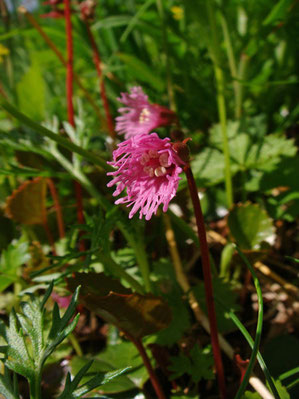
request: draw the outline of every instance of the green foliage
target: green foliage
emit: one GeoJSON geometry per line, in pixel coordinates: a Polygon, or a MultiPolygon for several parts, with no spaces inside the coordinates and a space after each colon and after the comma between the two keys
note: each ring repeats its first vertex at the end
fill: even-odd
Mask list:
{"type": "Polygon", "coordinates": [[[19,279],[19,270],[20,266],[26,263],[30,258],[28,251],[28,243],[20,240],[17,242],[15,241],[8,246],[7,249],[2,251],[0,261],[0,277],[1,275],[0,284],[0,293],[13,283],[19,279]]]}
{"type": "Polygon", "coordinates": [[[57,399],[71,399],[80,398],[87,393],[100,386],[104,385],[108,383],[112,380],[128,370],[128,368],[121,370],[117,370],[117,371],[104,374],[98,374],[94,377],[85,382],[79,386],[81,380],[87,373],[91,366],[92,360],[80,369],[72,381],[70,373],[68,373],[65,384],[65,388],[61,395],[59,395],[57,399]]]}
{"type": "MultiPolygon", "coordinates": [[[[273,226],[283,224],[272,255],[282,262],[286,246],[290,256],[293,247],[284,244],[296,221],[299,198],[297,149],[298,109],[298,2],[289,0],[242,2],[233,0],[187,1],[161,0],[134,0],[127,2],[108,0],[95,8],[95,17],[89,24],[100,54],[101,78],[97,73],[93,61],[94,55],[84,21],[79,18],[78,4],[73,1],[72,29],[74,61],[73,100],[76,128],[67,123],[67,106],[65,85],[66,69],[53,50],[53,44],[66,59],[65,20],[38,18],[50,9],[41,5],[33,15],[52,43],[50,47],[25,16],[6,15],[0,28],[0,41],[7,50],[0,60],[0,201],[3,208],[9,196],[27,179],[53,177],[66,233],[60,234],[56,221],[57,204],[49,191],[38,220],[44,222],[45,213],[54,244],[51,248],[42,226],[23,225],[34,212],[34,201],[31,197],[15,202],[13,220],[0,216],[0,276],[1,312],[18,305],[17,292],[36,292],[54,278],[59,292],[64,292],[65,276],[71,281],[74,272],[73,292],[79,283],[75,277],[84,272],[99,271],[125,285],[119,292],[104,279],[94,280],[84,291],[84,303],[114,324],[139,336],[152,333],[150,339],[171,355],[182,339],[192,334],[195,321],[187,299],[177,281],[160,213],[148,223],[137,219],[128,220],[126,208],[114,205],[106,174],[111,169],[107,163],[120,136],[113,142],[109,139],[102,93],[104,84],[112,118],[117,115],[119,93],[133,86],[142,85],[151,102],[172,107],[177,113],[179,125],[186,137],[190,137],[191,163],[199,190],[204,194],[202,204],[205,217],[211,228],[249,251],[262,249],[264,241],[273,235],[273,226]],[[73,180],[81,183],[84,224],[77,221],[73,180]],[[225,194],[225,166],[228,162],[232,178],[234,206],[228,208],[225,194]],[[38,242],[42,261],[36,256],[29,261],[32,241],[38,242]],[[223,155],[223,133],[227,129],[229,157],[223,155]]],[[[31,296],[20,312],[11,311],[9,327],[0,326],[9,342],[5,349],[8,370],[0,377],[0,393],[9,399],[18,397],[16,371],[40,385],[36,373],[40,375],[45,361],[53,361],[58,343],[64,342],[65,350],[58,358],[69,354],[73,377],[68,376],[61,398],[73,398],[87,395],[97,385],[108,394],[117,392],[122,399],[131,399],[137,395],[152,396],[147,390],[147,373],[133,345],[127,342],[109,342],[92,364],[88,361],[98,349],[82,340],[83,356],[74,356],[66,337],[74,326],[75,320],[71,321],[75,305],[62,316],[56,304],[50,318],[44,307],[44,301],[31,296]],[[108,383],[109,377],[120,370],[120,375],[108,383]],[[128,365],[133,367],[125,376],[121,374],[128,365]]],[[[176,202],[179,217],[169,212],[183,268],[202,309],[206,309],[203,284],[196,285],[201,277],[198,258],[200,249],[195,229],[194,213],[188,196],[186,179],[182,176],[178,192],[172,203],[176,202]]],[[[211,236],[210,252],[221,278],[214,278],[214,297],[225,303],[226,311],[216,305],[217,317],[222,332],[230,331],[232,327],[228,311],[238,311],[237,297],[232,288],[229,269],[234,260],[232,244],[223,245],[211,236]]],[[[190,378],[180,378],[181,391],[169,395],[176,398],[194,397],[194,390],[186,394],[184,384],[192,378],[192,386],[210,373],[211,360],[196,345],[189,353],[172,358],[173,376],[187,374],[190,378]]],[[[292,358],[292,353],[279,344],[266,359],[275,378],[291,368],[284,356],[292,358]],[[279,363],[280,371],[270,367],[279,363]]],[[[240,269],[233,272],[233,286],[240,287],[245,277],[240,269]]],[[[282,382],[292,394],[297,391],[292,374],[282,382]]],[[[244,325],[248,322],[249,297],[243,304],[244,325]]],[[[276,273],[288,280],[288,271],[273,264],[276,273]]],[[[157,130],[161,137],[169,136],[173,126],[157,130]]],[[[85,308],[86,324],[80,331],[89,331],[89,311],[85,308]]],[[[258,397],[255,393],[247,392],[244,397],[258,397]]],[[[203,392],[201,396],[210,396],[212,392],[203,392]]],[[[281,396],[288,395],[283,387],[281,396]]]]}
{"type": "Polygon", "coordinates": [[[50,285],[43,299],[41,300],[30,294],[30,302],[21,302],[22,312],[17,314],[13,309],[10,314],[8,328],[2,321],[0,324],[0,333],[7,343],[3,350],[6,357],[5,364],[8,368],[28,379],[32,393],[40,382],[40,380],[43,366],[46,360],[59,344],[72,332],[76,325],[78,320],[78,314],[69,325],[69,322],[74,313],[78,294],[78,290],[74,295],[70,304],[62,319],[60,316],[58,307],[56,303],[53,310],[51,328],[49,334],[45,337],[45,328],[44,324],[45,320],[45,310],[44,306],[52,291],[54,285],[50,285]],[[30,346],[28,346],[27,337],[30,341],[30,346]]]}
{"type": "Polygon", "coordinates": [[[267,213],[257,204],[246,203],[236,206],[230,211],[228,219],[228,226],[233,237],[241,248],[251,250],[260,248],[261,243],[268,238],[274,233],[273,221],[268,217],[267,213]]]}
{"type": "Polygon", "coordinates": [[[36,55],[32,60],[32,64],[23,76],[19,82],[16,87],[18,98],[19,107],[25,114],[38,121],[44,120],[45,116],[45,111],[46,107],[45,100],[45,82],[42,75],[40,65],[39,59],[36,55]]]}
{"type": "MultiPolygon", "coordinates": [[[[0,325],[0,334],[8,344],[0,349],[5,355],[4,363],[6,367],[14,372],[23,376],[28,380],[30,387],[31,397],[40,398],[41,380],[43,367],[46,361],[59,344],[73,331],[78,321],[79,315],[73,318],[79,292],[78,288],[74,294],[67,309],[61,318],[56,301],[53,309],[49,331],[45,327],[45,305],[53,289],[53,283],[49,287],[42,300],[32,294],[28,294],[30,298],[28,302],[21,302],[22,313],[16,313],[14,309],[10,314],[8,328],[1,320],[0,325]]],[[[92,362],[90,362],[80,369],[74,379],[68,374],[64,389],[59,398],[64,399],[80,398],[87,393],[97,387],[107,383],[128,369],[117,370],[111,373],[102,374],[98,374],[93,377],[79,386],[81,380],[85,375],[90,367],[92,362]]],[[[0,375],[0,393],[4,394],[8,394],[7,399],[16,398],[14,391],[6,370],[4,375],[0,375]]]]}
{"type": "MultiPolygon", "coordinates": [[[[220,301],[225,304],[226,308],[227,308],[233,311],[238,311],[240,308],[237,302],[237,295],[233,290],[229,282],[225,282],[222,278],[213,279],[213,286],[215,299],[220,301]]],[[[216,302],[215,306],[218,325],[219,331],[223,332],[228,331],[232,328],[233,324],[227,312],[223,312],[223,308],[220,304],[216,302]]],[[[203,281],[193,288],[194,293],[200,305],[200,307],[206,311],[207,307],[206,307],[204,286],[203,281]]]]}
{"type": "Polygon", "coordinates": [[[172,372],[171,378],[174,379],[186,374],[190,375],[194,383],[198,383],[201,379],[205,379],[209,380],[214,378],[212,369],[213,363],[213,359],[210,347],[208,347],[201,349],[196,343],[190,351],[189,356],[184,355],[182,353],[175,357],[171,357],[171,364],[167,369],[172,372]]]}
{"type": "MultiPolygon", "coordinates": [[[[130,368],[125,375],[118,375],[113,381],[109,382],[102,387],[101,390],[106,393],[117,393],[130,391],[137,388],[142,389],[143,384],[148,380],[148,374],[143,364],[136,347],[130,342],[123,341],[114,345],[109,345],[104,351],[99,353],[97,356],[93,357],[93,362],[89,370],[89,375],[101,373],[113,372],[118,369],[126,369],[129,364],[130,368]]],[[[79,369],[84,365],[88,364],[88,359],[74,356],[71,362],[72,371],[75,375],[79,369]]]]}

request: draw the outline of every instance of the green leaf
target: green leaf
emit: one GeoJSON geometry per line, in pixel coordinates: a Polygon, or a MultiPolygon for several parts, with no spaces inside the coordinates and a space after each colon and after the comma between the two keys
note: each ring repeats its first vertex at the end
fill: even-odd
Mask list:
{"type": "Polygon", "coordinates": [[[45,116],[45,84],[42,75],[40,67],[40,63],[37,58],[34,58],[31,65],[20,81],[16,87],[18,98],[18,102],[19,106],[27,115],[36,120],[40,121],[44,120],[45,116]]]}
{"type": "MultiPolygon", "coordinates": [[[[213,281],[213,287],[215,299],[219,299],[220,302],[224,303],[227,308],[234,311],[238,311],[240,308],[237,302],[237,294],[232,290],[231,285],[227,282],[220,278],[214,278],[213,281]]],[[[233,324],[227,312],[223,312],[223,308],[216,300],[215,307],[216,313],[219,331],[224,332],[229,330],[232,328],[233,324]]],[[[201,308],[207,312],[204,284],[205,283],[201,282],[193,288],[194,293],[198,301],[201,308]]]]}
{"type": "MultiPolygon", "coordinates": [[[[280,398],[281,399],[289,399],[291,398],[289,393],[288,392],[286,387],[282,385],[282,382],[278,380],[275,380],[275,384],[279,394],[280,398]]],[[[298,383],[298,380],[297,381],[298,383]]]]}
{"type": "Polygon", "coordinates": [[[113,15],[102,19],[93,24],[92,29],[94,30],[103,29],[101,28],[107,29],[116,27],[125,26],[131,21],[132,17],[131,15],[113,15]]]}
{"type": "MultiPolygon", "coordinates": [[[[286,335],[276,336],[266,343],[264,348],[263,355],[265,361],[268,365],[270,372],[275,379],[275,383],[277,378],[286,377],[283,380],[284,385],[290,387],[298,381],[298,375],[299,371],[298,368],[299,348],[299,341],[297,337],[288,334],[286,335]],[[292,369],[297,369],[297,373],[289,373],[287,372],[292,369]]],[[[299,385],[293,387],[290,391],[294,397],[298,397],[299,389],[299,385]]]]}
{"type": "Polygon", "coordinates": [[[94,360],[86,361],[86,359],[82,359],[83,361],[83,365],[77,373],[72,381],[69,373],[67,376],[64,390],[58,399],[70,399],[81,398],[82,396],[96,388],[106,384],[110,382],[110,381],[126,372],[129,368],[127,367],[120,370],[116,370],[111,372],[105,373],[98,373],[92,378],[86,378],[88,374],[89,377],[92,373],[91,367],[94,360]],[[84,377],[85,381],[81,381],[84,377]],[[80,386],[78,385],[82,382],[80,386]]]}
{"type": "MultiPolygon", "coordinates": [[[[235,121],[228,121],[227,126],[229,142],[230,157],[233,162],[232,166],[233,171],[254,169],[263,170],[270,170],[275,167],[283,157],[293,157],[296,153],[296,147],[293,139],[287,139],[279,133],[266,135],[266,131],[263,117],[259,116],[253,118],[247,119],[242,123],[235,121]]],[[[222,141],[221,126],[216,123],[210,130],[209,143],[220,151],[222,147],[222,141]]],[[[213,170],[213,164],[208,166],[213,170]]],[[[220,177],[224,173],[219,171],[220,177]]],[[[221,164],[223,167],[223,160],[221,164]]],[[[215,171],[216,166],[214,165],[215,171]]]]}
{"type": "Polygon", "coordinates": [[[262,399],[262,397],[256,392],[254,392],[246,391],[242,397],[242,399],[262,399]]]}
{"type": "Polygon", "coordinates": [[[28,243],[19,241],[20,242],[15,242],[9,244],[8,248],[2,251],[0,262],[0,292],[1,292],[8,287],[13,283],[18,280],[19,276],[18,273],[19,267],[29,261],[30,257],[28,250],[28,243]]]}
{"type": "Polygon", "coordinates": [[[52,283],[41,300],[36,296],[29,294],[29,301],[21,303],[22,313],[17,314],[13,309],[10,314],[8,327],[0,320],[0,334],[8,344],[2,349],[6,356],[4,363],[10,369],[23,376],[29,381],[30,390],[35,389],[40,382],[43,366],[45,361],[57,346],[74,328],[78,319],[78,314],[69,325],[69,322],[74,313],[78,294],[78,288],[73,296],[70,304],[63,317],[60,317],[57,307],[54,307],[52,318],[52,327],[46,341],[44,338],[44,317],[45,311],[44,306],[54,288],[52,283]]]}
{"type": "Polygon", "coordinates": [[[224,180],[224,156],[219,150],[210,148],[205,148],[198,154],[194,157],[191,163],[192,170],[197,183],[202,186],[218,184],[220,182],[224,180]]]}
{"type": "Polygon", "coordinates": [[[210,347],[202,348],[204,349],[199,348],[198,344],[195,344],[193,348],[192,348],[188,357],[180,353],[179,356],[171,357],[171,364],[168,368],[168,370],[173,372],[170,378],[174,379],[179,377],[185,374],[189,374],[192,378],[193,382],[198,383],[202,378],[207,380],[215,378],[214,377],[212,369],[214,363],[213,358],[210,347]]]}
{"type": "Polygon", "coordinates": [[[160,297],[155,296],[151,294],[143,295],[135,293],[121,285],[118,280],[111,279],[102,273],[88,272],[90,273],[75,273],[72,278],[67,279],[68,288],[72,291],[79,283],[82,287],[80,294],[80,301],[89,309],[95,312],[105,319],[106,321],[115,325],[120,329],[127,332],[135,338],[140,338],[147,335],[152,334],[168,326],[171,320],[171,315],[170,310],[166,302],[160,297]]]}
{"type": "Polygon", "coordinates": [[[273,235],[274,231],[273,223],[265,211],[257,204],[252,204],[248,202],[246,203],[235,206],[230,212],[228,218],[228,225],[231,233],[239,246],[243,249],[251,250],[260,248],[262,242],[273,235]]]}
{"type": "Polygon", "coordinates": [[[271,10],[271,11],[268,15],[263,22],[263,25],[269,25],[285,19],[288,12],[291,4],[292,4],[292,0],[279,0],[275,5],[271,10]]]}
{"type": "MultiPolygon", "coordinates": [[[[107,348],[112,355],[114,359],[105,359],[108,357],[104,356],[104,360],[103,361],[101,352],[96,358],[92,359],[93,361],[87,375],[83,377],[81,383],[84,384],[91,378],[89,377],[97,375],[102,376],[108,373],[114,372],[118,369],[127,369],[129,374],[123,375],[121,374],[101,387],[101,391],[108,393],[119,393],[129,391],[137,387],[136,386],[131,377],[132,369],[128,370],[128,365],[131,366],[130,360],[132,360],[130,356],[127,356],[126,352],[116,350],[114,354],[113,350],[114,345],[110,351],[110,348],[107,348]],[[124,364],[124,367],[117,367],[117,368],[113,365],[119,364],[118,360],[114,356],[116,353],[120,359],[120,363],[124,364]],[[127,358],[128,362],[125,361],[127,358]]],[[[89,360],[84,357],[80,357],[74,356],[70,363],[72,371],[72,374],[77,374],[79,370],[89,363],[89,360]]],[[[142,361],[140,360],[140,356],[137,355],[138,365],[142,364],[142,361]]],[[[145,370],[145,376],[144,381],[148,380],[148,375],[145,370]]],[[[120,348],[122,349],[129,348],[124,346],[120,348]]],[[[142,380],[139,384],[142,385],[142,380]]],[[[136,359],[135,362],[136,365],[136,359]]],[[[133,371],[134,374],[134,368],[133,371]]]]}
{"type": "Polygon", "coordinates": [[[117,53],[117,56],[126,64],[128,72],[131,74],[133,79],[137,79],[150,85],[156,90],[160,92],[163,92],[165,88],[165,81],[157,75],[156,71],[155,71],[138,58],[133,55],[129,54],[121,53],[117,53]]]}
{"type": "Polygon", "coordinates": [[[14,391],[13,385],[10,379],[9,373],[7,368],[5,366],[4,371],[4,375],[0,374],[0,394],[6,399],[19,399],[19,395],[15,392],[14,391]]]}

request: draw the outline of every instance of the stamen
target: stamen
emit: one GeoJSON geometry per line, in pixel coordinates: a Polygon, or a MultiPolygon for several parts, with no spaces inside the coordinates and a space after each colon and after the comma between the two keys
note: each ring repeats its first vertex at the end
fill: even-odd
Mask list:
{"type": "Polygon", "coordinates": [[[155,176],[158,177],[164,176],[166,173],[167,172],[165,167],[161,166],[159,167],[157,167],[154,172],[155,176]]]}
{"type": "Polygon", "coordinates": [[[158,158],[159,156],[158,152],[155,150],[149,150],[148,153],[149,157],[152,158],[158,158]]]}
{"type": "Polygon", "coordinates": [[[139,118],[139,123],[144,123],[149,121],[150,120],[149,115],[150,117],[150,112],[147,108],[143,108],[141,112],[139,118]]]}
{"type": "Polygon", "coordinates": [[[147,153],[143,153],[140,159],[140,164],[142,165],[146,165],[150,158],[148,154],[147,153]]]}
{"type": "Polygon", "coordinates": [[[155,176],[154,175],[154,171],[152,167],[146,166],[143,168],[144,173],[145,172],[146,173],[151,177],[155,176]]]}
{"type": "Polygon", "coordinates": [[[164,167],[168,167],[169,166],[168,163],[168,154],[166,153],[164,153],[160,155],[159,158],[160,165],[164,167]]]}

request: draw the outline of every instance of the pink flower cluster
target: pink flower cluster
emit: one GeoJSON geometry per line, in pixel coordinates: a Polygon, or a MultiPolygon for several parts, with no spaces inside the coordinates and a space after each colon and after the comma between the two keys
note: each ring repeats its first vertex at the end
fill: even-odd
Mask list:
{"type": "Polygon", "coordinates": [[[126,139],[139,134],[147,134],[157,127],[170,125],[172,123],[176,120],[176,114],[167,108],[156,104],[150,104],[148,100],[148,96],[144,93],[141,87],[133,87],[130,93],[121,93],[121,97],[117,99],[126,106],[118,109],[118,111],[123,115],[116,117],[116,131],[120,134],[124,134],[126,139]]]}
{"type": "Polygon", "coordinates": [[[122,93],[119,99],[126,106],[119,109],[122,115],[116,118],[116,131],[120,134],[124,134],[127,140],[121,142],[113,153],[113,161],[107,162],[117,170],[107,173],[114,178],[108,183],[108,187],[117,185],[113,195],[117,196],[126,190],[126,195],[116,200],[116,204],[126,204],[133,207],[129,214],[129,218],[139,211],[139,219],[144,216],[147,221],[156,213],[159,205],[163,203],[163,212],[167,211],[170,200],[175,196],[180,178],[179,174],[183,171],[181,167],[184,163],[174,150],[169,138],[160,139],[157,133],[150,133],[155,127],[171,125],[176,119],[176,114],[170,110],[157,104],[150,104],[147,97],[140,87],[133,87],[130,93],[122,93]]]}

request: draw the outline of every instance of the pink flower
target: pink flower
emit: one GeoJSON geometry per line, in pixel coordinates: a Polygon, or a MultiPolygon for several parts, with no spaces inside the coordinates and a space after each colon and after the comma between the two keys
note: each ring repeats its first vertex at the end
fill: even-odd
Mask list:
{"type": "Polygon", "coordinates": [[[133,205],[128,217],[130,218],[139,210],[139,216],[140,220],[144,214],[147,221],[156,213],[160,204],[163,204],[163,212],[167,211],[170,200],[175,196],[180,178],[179,175],[182,171],[180,165],[184,164],[173,149],[169,138],[160,139],[156,133],[147,134],[134,136],[127,140],[119,144],[117,149],[113,153],[113,161],[107,163],[118,169],[116,171],[107,173],[115,178],[108,183],[108,187],[117,185],[112,196],[117,196],[126,188],[126,195],[115,202],[116,204],[125,203],[129,206],[133,205]]]}
{"type": "Polygon", "coordinates": [[[127,107],[118,108],[118,111],[123,115],[116,117],[116,131],[120,134],[125,134],[125,138],[127,139],[133,136],[141,134],[147,134],[154,129],[160,126],[166,126],[172,124],[177,118],[175,113],[167,108],[156,104],[150,104],[148,100],[148,96],[144,93],[141,87],[133,87],[129,93],[121,93],[121,97],[117,99],[127,107]]]}

